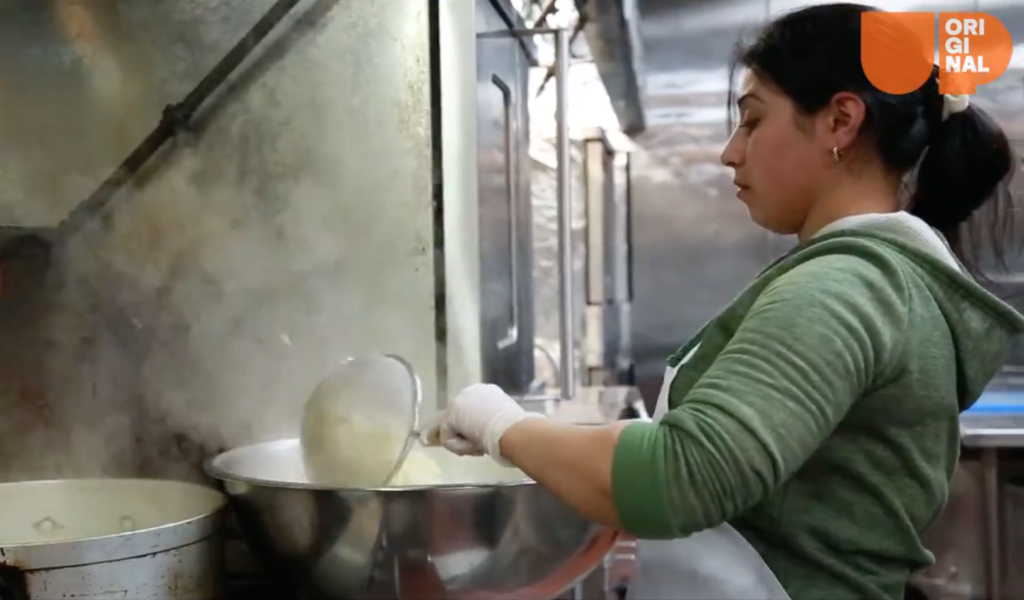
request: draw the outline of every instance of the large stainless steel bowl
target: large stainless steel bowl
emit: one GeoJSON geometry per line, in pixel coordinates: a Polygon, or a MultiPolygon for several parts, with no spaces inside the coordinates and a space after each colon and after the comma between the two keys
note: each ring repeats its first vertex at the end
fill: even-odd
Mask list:
{"type": "Polygon", "coordinates": [[[440,449],[427,449],[451,485],[376,489],[326,489],[307,482],[297,438],[236,448],[207,462],[207,473],[223,481],[242,533],[256,557],[293,583],[306,597],[339,599],[360,598],[516,598],[554,598],[596,567],[613,544],[615,535],[584,520],[518,471],[504,468],[485,458],[460,458],[440,449]]]}

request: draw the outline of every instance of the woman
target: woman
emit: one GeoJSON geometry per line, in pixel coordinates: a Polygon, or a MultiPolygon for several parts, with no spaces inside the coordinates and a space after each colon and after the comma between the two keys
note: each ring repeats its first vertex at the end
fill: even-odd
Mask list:
{"type": "Polygon", "coordinates": [[[653,423],[618,423],[605,427],[577,427],[531,417],[497,387],[477,384],[459,393],[439,419],[441,443],[456,454],[486,454],[518,467],[585,517],[639,537],[638,564],[630,595],[636,599],[902,598],[909,574],[934,560],[922,543],[922,532],[942,509],[959,451],[959,413],[975,401],[1006,358],[1010,336],[1024,332],[1024,319],[970,278],[960,229],[986,203],[1015,167],[1006,137],[987,115],[964,98],[940,96],[935,73],[918,91],[897,97],[877,91],[860,67],[860,17],[869,7],[838,3],[802,9],[771,22],[738,58],[745,70],[735,103],[741,119],[720,158],[734,172],[738,195],[757,224],[775,233],[798,235],[799,246],[772,264],[731,304],[670,358],[653,423]],[[921,159],[912,195],[901,203],[901,183],[921,159]]]}

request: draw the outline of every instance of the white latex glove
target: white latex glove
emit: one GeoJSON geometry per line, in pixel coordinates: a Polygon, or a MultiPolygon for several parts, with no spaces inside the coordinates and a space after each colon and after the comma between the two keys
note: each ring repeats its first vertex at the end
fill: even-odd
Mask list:
{"type": "Polygon", "coordinates": [[[456,455],[481,456],[485,453],[504,466],[513,466],[500,455],[499,442],[503,434],[513,425],[524,419],[545,416],[538,413],[527,412],[498,386],[489,384],[474,384],[462,390],[424,433],[424,443],[431,445],[440,445],[456,455]]]}

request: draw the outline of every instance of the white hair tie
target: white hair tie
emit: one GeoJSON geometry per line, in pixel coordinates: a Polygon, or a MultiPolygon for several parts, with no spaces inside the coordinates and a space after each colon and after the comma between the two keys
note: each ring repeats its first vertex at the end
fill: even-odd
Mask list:
{"type": "Polygon", "coordinates": [[[965,111],[969,106],[969,95],[963,94],[956,95],[952,94],[943,94],[942,121],[948,119],[950,115],[965,111]]]}

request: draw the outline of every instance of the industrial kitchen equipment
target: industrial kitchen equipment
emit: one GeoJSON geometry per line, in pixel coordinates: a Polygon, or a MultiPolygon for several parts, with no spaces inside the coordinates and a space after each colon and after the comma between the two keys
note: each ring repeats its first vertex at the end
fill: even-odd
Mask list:
{"type": "MultiPolygon", "coordinates": [[[[0,74],[32,74],[0,97],[24,109],[0,112],[4,185],[28,206],[47,205],[57,220],[20,226],[63,229],[47,265],[6,296],[11,321],[23,316],[25,334],[48,351],[20,354],[33,364],[3,372],[2,409],[18,416],[0,424],[0,444],[23,423],[48,444],[45,457],[34,443],[0,454],[0,466],[9,478],[29,472],[90,470],[132,475],[198,478],[196,457],[295,432],[307,385],[341,356],[391,351],[420,366],[426,419],[460,386],[482,380],[499,382],[515,394],[533,383],[529,284],[518,284],[528,258],[497,239],[525,240],[526,226],[509,235],[490,218],[524,219],[529,207],[525,178],[526,80],[534,34],[556,36],[559,97],[558,195],[568,195],[566,103],[567,36],[563,30],[529,30],[504,0],[338,2],[334,0],[220,0],[202,3],[18,1],[0,8],[0,39],[36,35],[41,44],[13,44],[0,62],[0,74]],[[116,122],[117,140],[90,140],[89,124],[116,122]],[[16,121],[49,126],[47,136],[32,134],[16,121]],[[491,269],[513,254],[521,259],[515,266],[491,269]],[[499,297],[497,277],[517,292],[499,297]],[[39,146],[54,150],[52,160],[31,152],[39,146]],[[78,119],[57,118],[73,108],[78,119]]],[[[531,498],[545,494],[530,481],[510,487],[479,484],[480,494],[531,498]]],[[[529,513],[531,529],[552,536],[559,525],[532,520],[562,514],[554,509],[529,513]]],[[[577,373],[562,369],[559,395],[574,399],[577,373]]],[[[522,564],[552,566],[559,561],[535,561],[527,549],[522,564]]],[[[585,543],[581,537],[558,547],[568,552],[585,543]]],[[[567,243],[559,255],[561,266],[572,261],[567,243]]],[[[317,503],[331,494],[297,494],[317,503]]],[[[563,307],[572,299],[570,286],[562,287],[563,307]]],[[[558,335],[573,340],[571,322],[558,335]]],[[[577,565],[583,574],[601,560],[577,565]]]]}
{"type": "Polygon", "coordinates": [[[551,600],[588,574],[611,549],[617,535],[587,522],[517,470],[503,468],[488,458],[458,457],[436,447],[426,450],[444,474],[446,484],[424,487],[365,489],[339,489],[313,485],[304,477],[299,440],[292,439],[240,447],[220,455],[207,464],[207,473],[223,481],[245,540],[261,559],[314,598],[344,599],[355,598],[429,598],[433,600],[491,598],[551,600]]]}
{"type": "Polygon", "coordinates": [[[202,486],[171,481],[116,479],[87,479],[0,483],[0,597],[4,600],[47,600],[72,597],[84,600],[118,597],[146,600],[216,600],[222,597],[224,583],[222,529],[226,499],[218,491],[202,486]]]}
{"type": "Polygon", "coordinates": [[[585,321],[583,336],[583,379],[589,386],[634,384],[631,337],[631,313],[632,289],[630,212],[629,153],[616,148],[602,129],[586,132],[582,142],[585,191],[586,239],[585,266],[585,321]]]}

